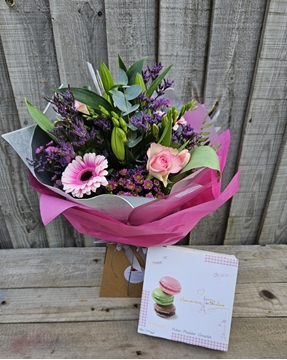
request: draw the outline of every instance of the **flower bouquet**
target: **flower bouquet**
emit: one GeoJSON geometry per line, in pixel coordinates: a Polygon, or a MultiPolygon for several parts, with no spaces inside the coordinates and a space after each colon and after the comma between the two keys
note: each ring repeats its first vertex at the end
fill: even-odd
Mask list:
{"type": "Polygon", "coordinates": [[[221,192],[221,176],[226,161],[230,139],[229,130],[218,136],[204,106],[194,100],[178,106],[178,101],[171,88],[173,83],[166,78],[171,66],[163,70],[161,63],[144,69],[145,57],[127,68],[119,55],[119,72],[115,81],[106,65],[101,62],[99,73],[93,74],[97,92],[93,92],[89,87],[81,88],[70,87],[55,89],[52,97],[47,99],[50,105],[43,113],[26,100],[28,111],[37,124],[3,136],[20,155],[30,171],[31,184],[41,194],[40,205],[42,220],[45,225],[62,213],[79,232],[111,242],[146,247],[174,244],[187,235],[202,217],[214,211],[230,198],[238,189],[239,174],[237,173],[225,190],[221,192]]]}

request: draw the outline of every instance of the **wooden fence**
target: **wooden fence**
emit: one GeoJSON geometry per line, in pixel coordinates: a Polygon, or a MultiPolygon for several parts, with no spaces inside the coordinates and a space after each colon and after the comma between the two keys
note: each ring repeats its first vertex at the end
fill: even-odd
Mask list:
{"type": "MultiPolygon", "coordinates": [[[[46,103],[43,97],[51,94],[51,89],[62,83],[81,86],[92,84],[85,61],[91,62],[98,69],[100,60],[106,62],[114,75],[116,71],[118,52],[128,65],[140,57],[147,56],[149,65],[159,60],[164,66],[175,64],[168,78],[175,80],[175,89],[186,102],[193,96],[209,107],[217,100],[221,112],[217,124],[223,129],[231,129],[232,142],[223,182],[224,188],[237,170],[241,169],[241,184],[239,192],[226,204],[214,213],[203,219],[191,232],[190,244],[248,244],[287,243],[287,208],[286,203],[287,147],[286,143],[287,95],[287,2],[283,0],[199,0],[90,0],[1,0],[0,5],[0,108],[1,134],[33,124],[24,104],[24,96],[37,107],[44,109],[46,103]]],[[[13,149],[1,138],[0,167],[1,171],[0,224],[0,248],[91,246],[94,240],[77,233],[62,215],[46,227],[42,224],[39,213],[38,196],[29,184],[26,169],[13,149]]]]}

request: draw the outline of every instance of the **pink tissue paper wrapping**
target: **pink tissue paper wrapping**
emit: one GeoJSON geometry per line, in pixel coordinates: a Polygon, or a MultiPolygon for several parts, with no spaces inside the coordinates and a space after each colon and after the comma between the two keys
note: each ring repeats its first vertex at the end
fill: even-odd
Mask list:
{"type": "MultiPolygon", "coordinates": [[[[206,168],[198,175],[189,179],[185,178],[177,184],[169,196],[163,199],[157,199],[147,204],[142,205],[132,210],[127,223],[121,222],[96,210],[83,205],[72,202],[55,193],[37,181],[34,176],[30,175],[31,184],[37,192],[41,193],[40,204],[40,210],[43,223],[46,225],[62,213],[78,232],[108,241],[144,247],[174,244],[188,234],[201,218],[215,211],[235,194],[239,187],[240,171],[236,174],[223,192],[221,192],[221,181],[218,181],[216,171],[206,168]]],[[[228,129],[219,136],[221,147],[217,150],[221,171],[223,172],[227,158],[230,141],[230,133],[228,129]]]]}

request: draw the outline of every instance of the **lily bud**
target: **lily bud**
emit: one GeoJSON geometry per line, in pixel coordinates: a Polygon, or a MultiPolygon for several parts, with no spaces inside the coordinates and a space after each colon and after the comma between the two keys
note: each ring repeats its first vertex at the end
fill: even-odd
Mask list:
{"type": "Polygon", "coordinates": [[[127,140],[126,133],[120,128],[116,128],[117,135],[123,142],[127,142],[127,140]]]}
{"type": "Polygon", "coordinates": [[[114,118],[119,119],[119,115],[113,111],[111,111],[111,114],[114,118]]]}
{"type": "Polygon", "coordinates": [[[117,121],[119,120],[114,117],[112,117],[112,121],[115,127],[119,127],[120,125],[119,121],[117,121]]]}
{"type": "Polygon", "coordinates": [[[145,84],[143,80],[142,75],[139,73],[137,73],[135,79],[135,83],[136,85],[140,85],[142,88],[142,89],[143,94],[146,90],[145,84]]]}
{"type": "Polygon", "coordinates": [[[109,116],[111,115],[109,113],[103,106],[99,105],[99,107],[98,105],[99,109],[104,115],[109,116]]]}
{"type": "Polygon", "coordinates": [[[158,126],[154,123],[152,125],[152,134],[156,140],[157,141],[158,141],[159,135],[159,130],[158,126]]]}
{"type": "Polygon", "coordinates": [[[167,115],[164,115],[162,118],[162,126],[165,127],[168,123],[168,119],[167,115]]]}
{"type": "Polygon", "coordinates": [[[124,143],[122,139],[122,134],[118,131],[120,130],[125,134],[120,128],[114,127],[112,131],[111,138],[111,144],[112,150],[117,158],[121,161],[123,161],[125,158],[125,147],[124,143]]]}
{"type": "Polygon", "coordinates": [[[127,133],[127,125],[125,121],[121,116],[119,119],[120,127],[125,131],[123,132],[127,133]]]}

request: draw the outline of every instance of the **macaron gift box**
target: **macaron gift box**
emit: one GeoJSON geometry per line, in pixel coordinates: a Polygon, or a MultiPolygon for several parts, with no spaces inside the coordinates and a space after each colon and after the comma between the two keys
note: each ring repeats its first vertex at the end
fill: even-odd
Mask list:
{"type": "Polygon", "coordinates": [[[145,272],[138,329],[139,333],[219,350],[227,351],[228,347],[237,274],[238,266],[238,260],[232,255],[228,255],[191,249],[177,246],[169,246],[165,247],[153,247],[148,249],[145,272]]]}

